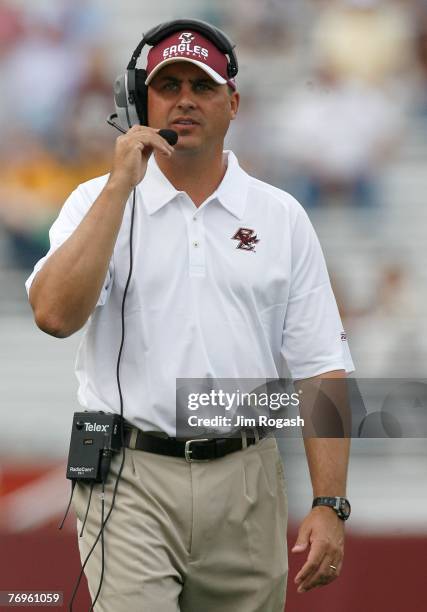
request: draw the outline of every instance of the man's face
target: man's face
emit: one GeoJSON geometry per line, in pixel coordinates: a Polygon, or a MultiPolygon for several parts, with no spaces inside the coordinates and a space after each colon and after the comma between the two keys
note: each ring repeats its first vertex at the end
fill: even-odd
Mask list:
{"type": "Polygon", "coordinates": [[[188,62],[174,62],[160,70],[148,87],[148,114],[150,127],[174,129],[178,134],[179,138],[175,149],[179,151],[198,152],[217,146],[222,148],[223,141],[231,120],[235,118],[239,103],[239,95],[236,91],[230,94],[227,85],[218,85],[200,67],[188,62]]]}

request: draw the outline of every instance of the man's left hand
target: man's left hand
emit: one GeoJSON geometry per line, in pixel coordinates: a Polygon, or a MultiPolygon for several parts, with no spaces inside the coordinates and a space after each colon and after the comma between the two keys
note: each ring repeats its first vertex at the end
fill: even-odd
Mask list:
{"type": "Polygon", "coordinates": [[[303,593],[315,587],[328,584],[338,577],[342,566],[344,550],[344,523],[331,508],[319,506],[311,510],[302,523],[299,530],[297,541],[292,550],[293,553],[302,553],[310,546],[309,553],[306,562],[295,578],[295,582],[298,586],[297,593],[303,593]],[[336,571],[329,566],[336,566],[336,571]]]}

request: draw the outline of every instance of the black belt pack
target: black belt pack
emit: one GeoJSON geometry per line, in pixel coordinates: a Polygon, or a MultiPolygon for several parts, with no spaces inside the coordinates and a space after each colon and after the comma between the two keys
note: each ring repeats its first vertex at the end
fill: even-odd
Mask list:
{"type": "Polygon", "coordinates": [[[121,450],[121,436],[120,415],[111,413],[85,411],[74,413],[71,436],[66,477],[71,480],[80,480],[96,482],[103,482],[109,470],[112,454],[121,450]]]}

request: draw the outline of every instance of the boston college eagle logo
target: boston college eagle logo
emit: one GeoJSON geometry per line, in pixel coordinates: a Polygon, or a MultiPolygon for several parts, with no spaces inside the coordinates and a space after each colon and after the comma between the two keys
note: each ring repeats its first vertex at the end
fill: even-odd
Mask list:
{"type": "Polygon", "coordinates": [[[203,47],[197,44],[193,44],[196,38],[191,32],[183,32],[177,37],[176,42],[180,41],[179,44],[175,44],[168,47],[163,50],[163,59],[167,59],[181,54],[190,55],[206,62],[209,55],[209,49],[203,47]]]}
{"type": "Polygon", "coordinates": [[[255,246],[260,240],[252,229],[246,228],[240,228],[231,239],[240,241],[236,248],[249,251],[255,251],[255,246]]]}
{"type": "Polygon", "coordinates": [[[183,32],[179,37],[179,41],[180,39],[183,44],[190,44],[195,38],[192,33],[187,32],[183,32]]]}

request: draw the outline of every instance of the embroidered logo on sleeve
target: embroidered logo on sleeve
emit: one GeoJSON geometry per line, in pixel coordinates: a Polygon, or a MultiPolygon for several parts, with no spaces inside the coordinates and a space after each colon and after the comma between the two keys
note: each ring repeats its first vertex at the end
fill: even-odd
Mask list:
{"type": "Polygon", "coordinates": [[[345,331],[342,331],[341,334],[341,340],[344,341],[342,342],[347,341],[347,335],[345,331]]]}
{"type": "Polygon", "coordinates": [[[254,230],[247,228],[240,228],[234,235],[231,239],[239,241],[239,243],[236,248],[249,251],[255,251],[255,245],[261,240],[257,238],[254,230]]]}

